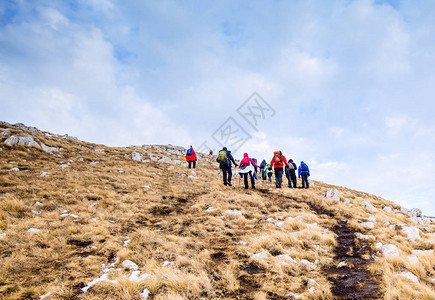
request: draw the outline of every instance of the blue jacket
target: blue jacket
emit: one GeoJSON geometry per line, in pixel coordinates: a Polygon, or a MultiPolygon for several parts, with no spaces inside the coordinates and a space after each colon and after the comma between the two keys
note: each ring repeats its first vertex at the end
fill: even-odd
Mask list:
{"type": "Polygon", "coordinates": [[[302,160],[301,163],[298,169],[298,176],[299,176],[303,173],[308,173],[308,176],[310,176],[310,172],[308,166],[309,165],[306,165],[302,160]],[[307,170],[306,171],[302,171],[302,170],[301,166],[305,165],[307,170]]]}

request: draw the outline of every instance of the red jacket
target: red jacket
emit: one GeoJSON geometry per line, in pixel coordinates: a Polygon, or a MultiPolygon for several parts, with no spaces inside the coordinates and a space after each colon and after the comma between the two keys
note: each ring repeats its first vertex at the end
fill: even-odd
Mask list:
{"type": "Polygon", "coordinates": [[[188,156],[186,152],[186,161],[189,162],[196,161],[197,159],[197,157],[195,151],[194,152],[193,148],[189,148],[191,149],[193,154],[189,156],[188,156]]]}
{"type": "Polygon", "coordinates": [[[284,165],[289,166],[286,159],[284,155],[281,155],[282,163],[280,164],[275,164],[275,155],[272,159],[270,163],[270,168],[268,169],[272,169],[273,165],[274,167],[274,169],[283,169],[284,165]]]}

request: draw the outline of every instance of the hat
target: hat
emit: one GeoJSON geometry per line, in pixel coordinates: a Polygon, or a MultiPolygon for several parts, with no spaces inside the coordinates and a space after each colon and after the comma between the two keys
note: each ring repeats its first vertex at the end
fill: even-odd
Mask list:
{"type": "Polygon", "coordinates": [[[222,151],[223,150],[227,151],[227,148],[226,147],[223,147],[222,151]]]}
{"type": "Polygon", "coordinates": [[[293,159],[290,159],[289,162],[293,162],[293,159]]]}

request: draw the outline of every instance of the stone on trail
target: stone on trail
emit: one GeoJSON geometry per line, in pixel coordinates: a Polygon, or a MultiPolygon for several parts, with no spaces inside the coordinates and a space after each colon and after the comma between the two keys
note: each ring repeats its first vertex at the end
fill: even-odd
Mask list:
{"type": "Polygon", "coordinates": [[[143,300],[147,300],[149,296],[150,292],[149,290],[145,288],[140,295],[141,296],[143,300]]]}
{"type": "Polygon", "coordinates": [[[9,146],[19,145],[23,145],[29,147],[35,147],[40,148],[40,144],[36,143],[32,136],[25,136],[27,137],[19,136],[10,136],[4,143],[9,146]]]}
{"type": "Polygon", "coordinates": [[[419,263],[419,261],[418,257],[414,254],[411,255],[410,256],[409,254],[408,259],[410,262],[411,263],[416,264],[414,263],[419,263]]]}
{"type": "Polygon", "coordinates": [[[29,228],[27,231],[27,232],[32,233],[36,233],[40,232],[40,229],[34,228],[29,228]]]}
{"type": "Polygon", "coordinates": [[[392,244],[387,244],[382,247],[382,252],[384,255],[385,256],[397,256],[399,255],[399,251],[396,245],[392,244]]]}
{"type": "Polygon", "coordinates": [[[276,258],[283,259],[290,262],[297,264],[298,264],[298,262],[292,258],[287,254],[279,254],[281,255],[277,255],[276,258]]]}
{"type": "Polygon", "coordinates": [[[305,259],[303,259],[299,262],[302,262],[300,263],[308,267],[313,269],[317,268],[317,265],[305,259]]]}
{"type": "Polygon", "coordinates": [[[386,205],[383,209],[384,211],[388,213],[392,213],[393,211],[391,207],[387,206],[386,205]]]}
{"type": "Polygon", "coordinates": [[[256,253],[252,255],[252,258],[255,259],[266,259],[268,258],[267,254],[263,252],[258,252],[260,253],[256,253]]]}
{"type": "Polygon", "coordinates": [[[328,191],[323,194],[326,198],[339,201],[340,199],[339,193],[338,189],[333,189],[328,191]]]}
{"type": "Polygon", "coordinates": [[[421,210],[417,208],[414,208],[412,209],[408,212],[410,216],[411,215],[413,217],[422,217],[422,212],[421,210]]]}

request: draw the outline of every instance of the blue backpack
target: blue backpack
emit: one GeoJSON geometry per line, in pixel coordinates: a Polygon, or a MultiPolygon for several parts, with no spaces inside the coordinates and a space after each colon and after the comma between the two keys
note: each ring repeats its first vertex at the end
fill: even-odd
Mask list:
{"type": "Polygon", "coordinates": [[[305,164],[301,164],[301,171],[308,171],[308,166],[304,163],[305,164]]]}
{"type": "Polygon", "coordinates": [[[189,156],[193,155],[192,149],[188,149],[187,152],[187,156],[189,156]]]}

